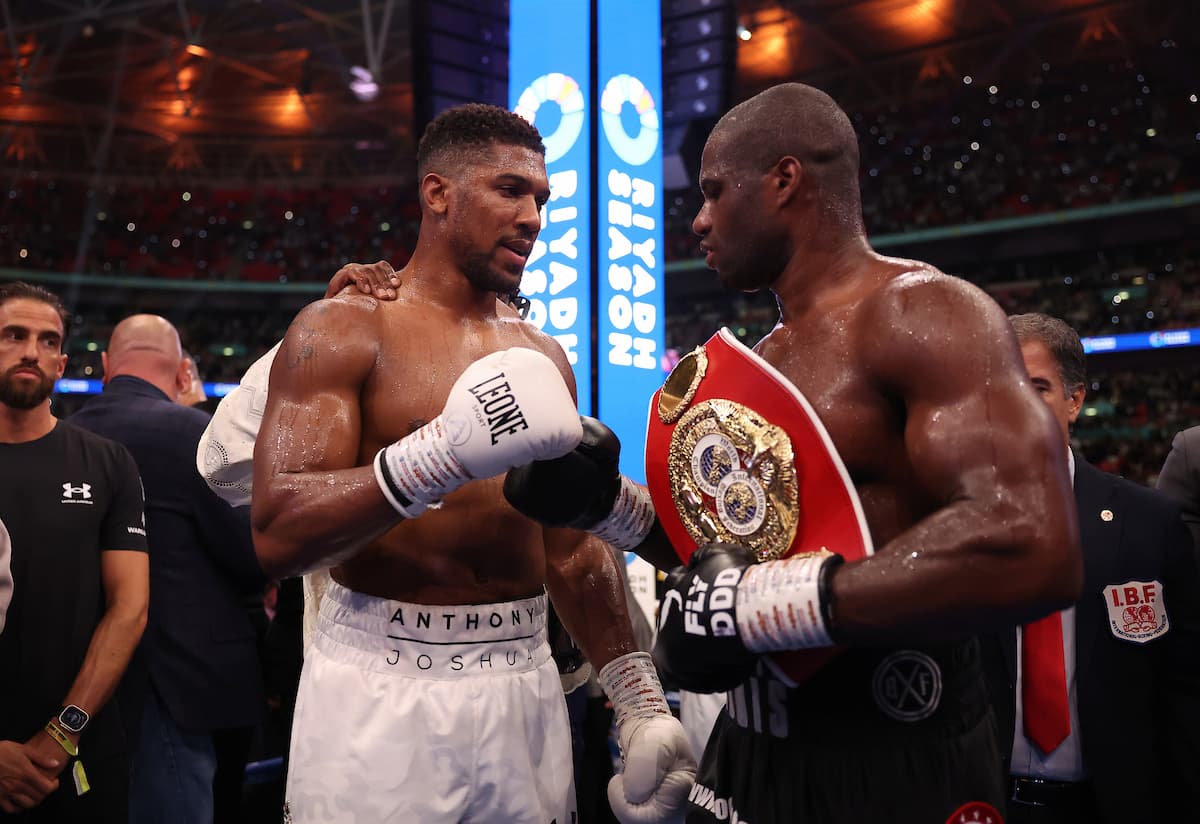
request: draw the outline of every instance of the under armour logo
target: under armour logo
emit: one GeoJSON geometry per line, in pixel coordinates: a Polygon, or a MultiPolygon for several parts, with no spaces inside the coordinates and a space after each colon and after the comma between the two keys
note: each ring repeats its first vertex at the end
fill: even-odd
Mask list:
{"type": "Polygon", "coordinates": [[[90,500],[92,497],[90,484],[84,483],[79,486],[74,486],[69,482],[63,483],[63,500],[73,500],[78,495],[81,500],[90,500]]]}

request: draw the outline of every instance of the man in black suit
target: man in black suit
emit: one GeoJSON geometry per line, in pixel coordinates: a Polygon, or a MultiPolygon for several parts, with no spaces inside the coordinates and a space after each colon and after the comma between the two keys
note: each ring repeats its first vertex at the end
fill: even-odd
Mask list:
{"type": "Polygon", "coordinates": [[[1178,502],[1182,508],[1184,521],[1191,531],[1196,549],[1200,553],[1200,426],[1194,426],[1178,433],[1173,440],[1171,449],[1164,463],[1156,483],[1158,491],[1178,502]]]}
{"type": "Polygon", "coordinates": [[[141,646],[143,680],[131,679],[130,690],[144,689],[139,745],[133,760],[130,822],[218,822],[235,819],[252,728],[261,720],[264,702],[255,626],[244,604],[248,596],[261,595],[265,581],[254,554],[246,510],[236,511],[211,492],[195,468],[195,449],[210,417],[205,412],[175,403],[189,382],[177,331],[167,320],[153,315],[134,315],[117,324],[103,357],[105,389],[72,418],[73,423],[124,444],[133,455],[145,485],[151,585],[149,623],[141,646]]]}
{"type": "MultiPolygon", "coordinates": [[[[1085,587],[1076,606],[1004,635],[984,639],[989,684],[1003,740],[1012,742],[1008,822],[1165,822],[1170,815],[1200,811],[1200,580],[1190,538],[1175,504],[1157,493],[1100,471],[1073,453],[1071,459],[1085,567],[1085,587]]],[[[1085,391],[1084,352],[1078,335],[1059,319],[1034,314],[1011,317],[1032,383],[1060,423],[1064,440],[1081,410],[1085,391]]]]}

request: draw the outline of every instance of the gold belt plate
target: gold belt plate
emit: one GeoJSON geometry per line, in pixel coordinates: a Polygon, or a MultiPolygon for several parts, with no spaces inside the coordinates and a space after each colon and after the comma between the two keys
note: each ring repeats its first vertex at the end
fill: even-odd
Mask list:
{"type": "Polygon", "coordinates": [[[668,472],[676,509],[690,536],[699,544],[714,541],[735,543],[752,548],[760,562],[784,557],[793,543],[800,515],[797,477],[791,440],[783,429],[766,421],[750,408],[729,399],[710,399],[695,405],[682,415],[672,434],[668,456],[668,472]]]}

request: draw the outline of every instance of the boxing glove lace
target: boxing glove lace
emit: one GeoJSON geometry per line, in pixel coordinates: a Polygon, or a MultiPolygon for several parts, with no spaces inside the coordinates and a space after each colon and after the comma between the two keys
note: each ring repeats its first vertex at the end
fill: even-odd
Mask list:
{"type": "Polygon", "coordinates": [[[547,356],[527,348],[511,348],[482,357],[467,368],[451,388],[442,413],[411,434],[377,452],[374,462],[375,477],[389,503],[405,517],[414,517],[469,480],[492,477],[512,467],[531,461],[562,456],[577,447],[583,434],[577,410],[559,370],[547,356]]]}
{"type": "Polygon", "coordinates": [[[655,515],[648,491],[619,472],[620,443],[614,432],[597,419],[583,416],[581,420],[582,439],[574,450],[556,459],[536,461],[510,469],[505,479],[504,494],[511,505],[524,515],[547,526],[573,528],[591,532],[618,549],[631,551],[644,540],[654,525],[655,515]]]}
{"type": "Polygon", "coordinates": [[[614,814],[622,824],[653,824],[682,821],[696,772],[696,761],[680,722],[671,714],[651,658],[646,652],[635,652],[616,658],[601,669],[598,679],[613,705],[619,745],[624,765],[623,771],[611,779],[608,786],[609,802],[614,814]]]}
{"type": "Polygon", "coordinates": [[[727,691],[743,682],[753,671],[757,653],[831,646],[832,600],[830,589],[831,574],[844,559],[834,553],[804,553],[755,565],[753,551],[738,545],[713,543],[702,546],[692,555],[687,569],[679,568],[668,577],[666,592],[660,610],[660,622],[653,658],[665,674],[684,689],[704,693],[727,691]]]}

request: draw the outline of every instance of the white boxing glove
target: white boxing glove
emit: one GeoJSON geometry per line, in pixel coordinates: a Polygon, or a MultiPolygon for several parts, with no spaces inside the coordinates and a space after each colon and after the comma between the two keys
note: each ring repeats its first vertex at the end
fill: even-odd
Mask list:
{"type": "Polygon", "coordinates": [[[614,659],[599,672],[599,681],[612,702],[618,731],[618,741],[624,764],[623,771],[612,778],[608,786],[608,797],[613,813],[622,824],[664,824],[683,821],[687,811],[687,802],[696,774],[696,761],[681,724],[671,714],[650,655],[644,652],[635,652],[614,659]]]}
{"type": "Polygon", "coordinates": [[[511,348],[482,357],[467,368],[451,388],[442,413],[420,429],[379,451],[374,462],[376,479],[391,505],[406,517],[413,517],[472,479],[490,478],[529,461],[557,458],[572,451],[583,438],[578,410],[557,366],[545,354],[526,348],[511,348]]]}

